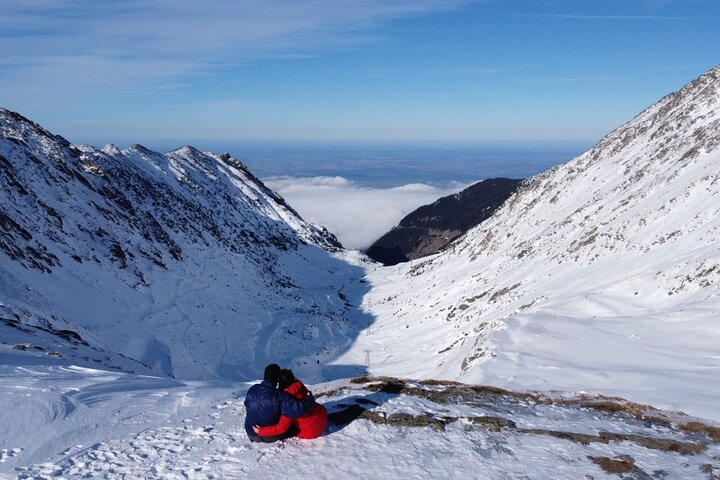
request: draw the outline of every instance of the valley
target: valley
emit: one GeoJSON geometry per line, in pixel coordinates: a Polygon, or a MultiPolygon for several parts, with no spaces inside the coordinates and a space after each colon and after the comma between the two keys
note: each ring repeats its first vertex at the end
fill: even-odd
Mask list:
{"type": "Polygon", "coordinates": [[[136,144],[126,149],[73,144],[16,113],[0,109],[0,178],[4,184],[0,208],[0,421],[5,434],[0,443],[0,475],[30,478],[105,476],[120,478],[199,478],[253,476],[269,468],[294,462],[301,450],[309,460],[307,473],[321,471],[326,479],[341,473],[326,460],[330,456],[358,475],[432,471],[440,478],[482,471],[483,478],[548,478],[717,478],[720,371],[718,308],[720,300],[720,67],[715,67],[677,92],[663,98],[578,157],[526,181],[493,214],[438,253],[385,268],[359,252],[345,250],[330,232],[307,222],[234,157],[185,147],[162,154],[136,144]],[[291,369],[310,385],[338,420],[325,436],[310,445],[294,440],[269,446],[250,445],[241,432],[244,392],[271,360],[291,369]]]}

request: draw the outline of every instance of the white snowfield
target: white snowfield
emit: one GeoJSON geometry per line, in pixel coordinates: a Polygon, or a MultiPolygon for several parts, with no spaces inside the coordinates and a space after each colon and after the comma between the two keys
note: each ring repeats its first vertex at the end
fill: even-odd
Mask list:
{"type": "Polygon", "coordinates": [[[589,408],[556,404],[538,405],[531,399],[479,391],[473,394],[451,393],[447,399],[431,397],[444,387],[409,382],[407,391],[371,388],[378,382],[355,384],[341,380],[312,387],[317,397],[332,412],[363,412],[359,419],[346,418],[315,440],[292,439],[274,444],[254,444],[246,438],[243,427],[244,409],[242,395],[250,384],[187,382],[70,367],[39,367],[23,370],[3,367],[0,386],[5,392],[0,419],[9,433],[0,452],[0,471],[21,478],[130,478],[165,479],[304,478],[333,479],[337,478],[536,479],[618,478],[606,469],[619,466],[631,478],[667,478],[706,479],[720,470],[720,446],[707,438],[669,427],[589,408]],[[25,429],[32,429],[35,434],[28,437],[25,429]],[[430,396],[417,395],[414,389],[430,396]]]}
{"type": "Polygon", "coordinates": [[[162,155],[137,145],[127,148],[74,146],[16,114],[0,109],[0,372],[0,476],[28,478],[338,478],[478,478],[486,479],[719,478],[720,398],[720,235],[720,66],[668,96],[574,160],[531,179],[495,215],[439,254],[410,264],[385,268],[370,263],[361,253],[342,251],[330,233],[307,223],[234,158],[185,147],[162,155]],[[270,361],[293,369],[335,413],[359,405],[370,410],[347,425],[335,426],[315,441],[292,440],[273,445],[250,444],[243,433],[243,393],[270,361]],[[441,387],[421,379],[444,379],[503,387],[513,391],[570,392],[538,395],[462,390],[442,402],[426,392],[441,387]],[[584,392],[620,397],[691,416],[625,405],[617,411],[583,404],[584,392]],[[369,373],[416,380],[386,392],[341,380],[369,373]]]}

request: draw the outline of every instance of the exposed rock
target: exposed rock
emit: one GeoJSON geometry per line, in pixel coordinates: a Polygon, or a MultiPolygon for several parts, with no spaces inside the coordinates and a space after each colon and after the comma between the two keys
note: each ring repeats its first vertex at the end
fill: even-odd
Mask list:
{"type": "Polygon", "coordinates": [[[504,178],[495,178],[479,182],[456,194],[441,198],[431,204],[420,207],[403,218],[398,225],[372,244],[367,251],[368,256],[386,265],[392,265],[436,253],[465,233],[491,216],[520,185],[522,181],[504,178]]]}

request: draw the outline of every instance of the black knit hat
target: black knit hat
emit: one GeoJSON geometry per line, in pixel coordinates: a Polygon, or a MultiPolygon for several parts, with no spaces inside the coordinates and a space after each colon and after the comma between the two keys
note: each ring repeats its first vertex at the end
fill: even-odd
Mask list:
{"type": "Polygon", "coordinates": [[[292,371],[288,369],[283,369],[280,374],[279,379],[279,388],[283,390],[295,382],[296,380],[292,371]]]}
{"type": "Polygon", "coordinates": [[[275,364],[270,364],[265,367],[264,374],[264,380],[272,383],[277,384],[280,377],[281,369],[279,365],[275,364]]]}

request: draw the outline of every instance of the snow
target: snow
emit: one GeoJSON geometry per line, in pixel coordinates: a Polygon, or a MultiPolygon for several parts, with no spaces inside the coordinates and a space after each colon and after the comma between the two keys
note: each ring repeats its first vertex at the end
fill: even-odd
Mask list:
{"type": "MultiPolygon", "coordinates": [[[[243,394],[250,385],[219,382],[179,382],[166,379],[65,367],[23,368],[1,367],[0,388],[8,394],[2,397],[2,421],[7,433],[1,441],[0,473],[25,478],[256,478],[271,475],[275,478],[463,478],[496,479],[542,478],[577,479],[590,474],[594,479],[611,478],[588,458],[628,455],[634,459],[637,471],[649,475],[664,471],[667,478],[707,478],[700,472],[703,464],[719,465],[712,458],[720,453],[720,446],[670,428],[591,410],[559,405],[536,405],[526,400],[498,395],[477,395],[477,405],[460,402],[438,403],[411,394],[378,391],[362,384],[338,381],[311,386],[317,397],[333,413],[349,405],[361,405],[386,418],[396,413],[454,420],[441,429],[381,424],[362,418],[345,425],[331,425],[323,436],[311,441],[292,439],[274,444],[254,444],[245,437],[243,394]],[[581,443],[533,432],[529,429],[593,435],[603,431],[623,435],[641,435],[687,443],[706,442],[706,451],[688,455],[650,448],[631,441],[581,443]],[[472,418],[497,416],[516,423],[517,427],[496,429],[473,425],[472,418]]],[[[413,388],[441,390],[412,383],[413,388]]]]}
{"type": "Polygon", "coordinates": [[[168,378],[131,375],[76,367],[52,366],[4,366],[1,370],[0,382],[3,394],[0,422],[3,426],[2,445],[14,445],[15,455],[5,459],[0,470],[10,474],[17,465],[30,465],[52,458],[57,461],[85,450],[102,441],[133,436],[148,428],[204,408],[210,403],[229,395],[229,387],[219,388],[209,384],[195,388],[168,378]]]}

